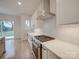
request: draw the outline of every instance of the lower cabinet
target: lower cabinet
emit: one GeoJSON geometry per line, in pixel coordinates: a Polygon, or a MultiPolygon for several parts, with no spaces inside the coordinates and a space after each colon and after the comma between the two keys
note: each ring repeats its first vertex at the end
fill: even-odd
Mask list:
{"type": "Polygon", "coordinates": [[[42,59],[48,59],[48,54],[47,56],[48,52],[47,54],[47,48],[43,47],[42,48],[42,59]]]}
{"type": "Polygon", "coordinates": [[[56,55],[52,52],[48,50],[48,59],[62,59],[56,55]]]}
{"type": "Polygon", "coordinates": [[[45,47],[42,47],[42,59],[62,59],[55,54],[49,50],[45,47]]]}

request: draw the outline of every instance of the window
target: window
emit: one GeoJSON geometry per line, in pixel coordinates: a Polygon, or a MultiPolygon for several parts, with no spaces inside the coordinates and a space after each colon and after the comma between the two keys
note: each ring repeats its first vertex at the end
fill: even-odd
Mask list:
{"type": "Polygon", "coordinates": [[[25,23],[25,29],[28,30],[29,30],[30,26],[30,20],[26,20],[25,23]]]}
{"type": "Polygon", "coordinates": [[[13,26],[14,22],[12,21],[0,21],[0,36],[7,36],[5,37],[9,36],[13,36],[14,35],[13,26]]]}

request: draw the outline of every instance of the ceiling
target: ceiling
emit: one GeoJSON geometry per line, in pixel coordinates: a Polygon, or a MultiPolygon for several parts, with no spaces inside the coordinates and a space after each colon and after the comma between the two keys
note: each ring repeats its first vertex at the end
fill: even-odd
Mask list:
{"type": "Polygon", "coordinates": [[[0,0],[0,12],[1,14],[14,15],[24,15],[31,16],[37,8],[41,0],[0,0]],[[18,1],[21,1],[22,3],[22,5],[18,5],[18,1]]]}

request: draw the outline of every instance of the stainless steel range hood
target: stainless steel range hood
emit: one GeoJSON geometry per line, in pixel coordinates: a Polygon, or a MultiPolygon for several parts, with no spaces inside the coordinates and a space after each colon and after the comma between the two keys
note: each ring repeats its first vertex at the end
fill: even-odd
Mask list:
{"type": "Polygon", "coordinates": [[[42,11],[38,17],[38,19],[44,19],[55,16],[55,14],[51,13],[50,10],[50,0],[42,0],[41,4],[42,10],[42,11]]]}

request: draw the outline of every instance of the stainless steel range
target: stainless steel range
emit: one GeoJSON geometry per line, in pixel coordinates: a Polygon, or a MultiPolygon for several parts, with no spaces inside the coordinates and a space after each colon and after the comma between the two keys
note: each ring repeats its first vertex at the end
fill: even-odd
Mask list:
{"type": "Polygon", "coordinates": [[[42,44],[41,43],[52,40],[56,39],[45,35],[40,35],[38,36],[34,36],[34,39],[32,39],[32,48],[33,52],[32,50],[33,54],[33,59],[42,59],[42,44]]]}

